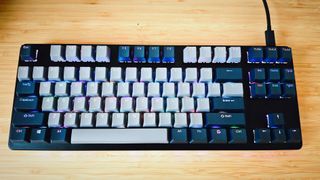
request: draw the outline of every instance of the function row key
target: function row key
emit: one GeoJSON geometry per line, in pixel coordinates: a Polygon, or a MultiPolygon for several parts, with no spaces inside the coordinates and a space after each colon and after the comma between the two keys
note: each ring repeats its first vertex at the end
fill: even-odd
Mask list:
{"type": "Polygon", "coordinates": [[[111,51],[109,47],[108,46],[100,45],[96,46],[88,45],[80,45],[82,46],[74,45],[51,45],[50,50],[50,57],[52,61],[57,62],[110,62],[110,55],[111,51]]]}
{"type": "Polygon", "coordinates": [[[183,51],[183,62],[186,63],[214,63],[239,63],[241,60],[241,48],[239,47],[228,47],[230,48],[224,47],[215,47],[213,51],[211,47],[200,47],[198,50],[196,46],[191,46],[189,47],[185,47],[183,51]],[[228,50],[229,53],[227,53],[227,48],[228,50]],[[199,51],[199,56],[198,54],[199,51]]]}

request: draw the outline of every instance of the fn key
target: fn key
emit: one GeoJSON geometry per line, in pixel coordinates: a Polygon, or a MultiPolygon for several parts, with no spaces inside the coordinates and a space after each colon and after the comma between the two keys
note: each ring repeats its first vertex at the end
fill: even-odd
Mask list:
{"type": "Polygon", "coordinates": [[[52,129],[51,132],[50,142],[53,143],[68,143],[69,137],[70,139],[70,134],[67,129],[52,129]]]}

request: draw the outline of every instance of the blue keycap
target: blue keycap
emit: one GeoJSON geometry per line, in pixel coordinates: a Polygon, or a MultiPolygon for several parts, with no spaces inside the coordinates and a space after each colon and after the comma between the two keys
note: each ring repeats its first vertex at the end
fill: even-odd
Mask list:
{"type": "Polygon", "coordinates": [[[56,143],[61,144],[68,143],[68,140],[70,136],[70,132],[69,134],[68,129],[51,129],[50,142],[52,143],[56,143]]]}
{"type": "Polygon", "coordinates": [[[284,129],[271,129],[271,142],[274,143],[285,143],[286,139],[286,135],[284,129]]]}
{"type": "Polygon", "coordinates": [[[160,50],[159,46],[150,46],[149,49],[148,54],[149,52],[148,61],[148,62],[153,63],[159,63],[160,61],[160,50]]]}
{"type": "Polygon", "coordinates": [[[257,63],[262,61],[263,59],[263,48],[261,47],[252,47],[248,49],[248,62],[253,63],[257,63]]]}
{"type": "Polygon", "coordinates": [[[134,49],[134,56],[133,61],[136,62],[146,62],[145,53],[145,47],[143,46],[135,46],[134,49]]]}
{"type": "Polygon", "coordinates": [[[118,58],[119,62],[129,62],[131,61],[130,56],[130,47],[128,46],[119,46],[119,51],[118,58]]]}
{"type": "Polygon", "coordinates": [[[16,126],[41,126],[45,125],[45,118],[44,113],[36,112],[14,112],[13,119],[12,123],[16,126]]]}
{"type": "Polygon", "coordinates": [[[242,79],[242,69],[240,68],[216,68],[216,81],[220,82],[231,81],[241,81],[242,79]]]}
{"type": "Polygon", "coordinates": [[[229,143],[232,144],[240,144],[247,143],[247,137],[246,130],[244,129],[237,129],[239,128],[233,129],[234,128],[230,129],[230,138],[229,143]]]}
{"type": "Polygon", "coordinates": [[[292,53],[291,48],[289,48],[283,47],[279,49],[279,57],[278,62],[284,63],[289,62],[293,61],[292,60],[292,53]]]}
{"type": "Polygon", "coordinates": [[[268,85],[268,97],[271,98],[278,98],[280,97],[282,93],[281,89],[281,85],[278,83],[272,83],[268,85]]]}
{"type": "Polygon", "coordinates": [[[271,142],[270,129],[263,128],[261,129],[255,129],[253,130],[254,138],[254,143],[261,144],[266,144],[271,142]]]}
{"type": "Polygon", "coordinates": [[[202,128],[203,129],[199,129],[198,128],[194,129],[190,129],[190,136],[191,134],[190,143],[193,144],[202,144],[207,143],[207,130],[202,128]]]}
{"type": "Polygon", "coordinates": [[[264,98],[266,95],[266,88],[264,83],[255,83],[250,85],[250,89],[251,97],[256,98],[264,98]]]}
{"type": "Polygon", "coordinates": [[[265,69],[263,68],[255,68],[251,70],[250,73],[250,81],[253,82],[259,82],[264,81],[266,77],[265,76],[265,69]]]}
{"type": "Polygon", "coordinates": [[[289,82],[294,81],[294,74],[293,69],[289,69],[285,68],[287,69],[283,69],[282,73],[283,73],[282,77],[282,81],[289,82]]]}
{"type": "Polygon", "coordinates": [[[283,87],[283,96],[286,97],[292,97],[296,95],[296,91],[295,86],[294,84],[284,84],[283,87]]]}
{"type": "Polygon", "coordinates": [[[43,128],[35,128],[37,129],[32,129],[31,131],[30,142],[33,143],[47,143],[47,130],[43,128]]]}
{"type": "Polygon", "coordinates": [[[10,132],[10,140],[11,142],[20,143],[25,143],[27,142],[27,138],[28,130],[30,129],[25,128],[13,127],[10,132]]]}
{"type": "Polygon", "coordinates": [[[270,114],[267,114],[267,124],[268,128],[275,128],[279,127],[277,128],[284,126],[284,117],[283,113],[274,113],[270,114]]]}
{"type": "Polygon", "coordinates": [[[163,50],[163,57],[162,62],[167,63],[174,63],[175,61],[175,54],[174,47],[169,46],[171,47],[166,46],[168,47],[164,47],[163,50]]]}
{"type": "Polygon", "coordinates": [[[207,127],[226,126],[245,126],[246,122],[245,121],[245,117],[243,113],[205,113],[205,126],[207,127]]]}
{"type": "Polygon", "coordinates": [[[227,136],[226,129],[214,128],[215,129],[210,129],[209,132],[210,137],[208,138],[210,138],[209,143],[218,144],[223,144],[227,143],[227,136]]]}
{"type": "Polygon", "coordinates": [[[36,50],[30,45],[26,45],[22,46],[20,54],[20,56],[23,61],[28,61],[37,59],[36,58],[36,50]]]}
{"type": "Polygon", "coordinates": [[[292,128],[294,129],[289,129],[286,131],[287,143],[300,143],[301,141],[301,134],[300,129],[292,128]]]}
{"type": "Polygon", "coordinates": [[[38,106],[38,98],[36,97],[18,97],[15,102],[15,109],[22,110],[36,110],[38,106]]]}
{"type": "Polygon", "coordinates": [[[268,63],[272,63],[276,62],[278,58],[278,54],[277,49],[276,47],[266,47],[265,50],[265,56],[264,61],[268,63]]]}
{"type": "Polygon", "coordinates": [[[171,139],[170,143],[177,144],[183,144],[188,143],[187,135],[187,131],[186,129],[174,128],[172,129],[171,130],[171,139]]]}
{"type": "Polygon", "coordinates": [[[269,68],[268,75],[268,80],[272,82],[276,82],[280,81],[280,69],[276,68],[271,68],[270,70],[269,68]]]}
{"type": "Polygon", "coordinates": [[[226,110],[243,110],[244,108],[244,102],[243,98],[242,98],[238,97],[240,98],[212,98],[212,106],[215,111],[226,110]]]}
{"type": "Polygon", "coordinates": [[[35,82],[29,81],[24,81],[22,82],[18,82],[16,88],[16,93],[19,95],[31,95],[35,93],[35,82]]]}

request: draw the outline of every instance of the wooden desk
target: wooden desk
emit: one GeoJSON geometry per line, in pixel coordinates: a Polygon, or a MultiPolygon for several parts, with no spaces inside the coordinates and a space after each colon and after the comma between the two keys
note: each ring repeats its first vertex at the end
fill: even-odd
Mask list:
{"type": "Polygon", "coordinates": [[[265,16],[262,2],[251,0],[229,0],[209,1],[173,0],[159,1],[154,0],[136,1],[63,0],[30,1],[16,0],[1,0],[0,5],[0,142],[0,179],[61,179],[94,179],[102,178],[113,179],[119,178],[124,179],[190,179],[237,178],[242,177],[254,179],[261,178],[309,178],[320,179],[320,70],[320,28],[319,24],[320,14],[320,2],[316,0],[298,0],[282,1],[270,0],[269,4],[278,45],[287,45],[293,48],[304,144],[302,150],[282,151],[128,151],[74,152],[14,151],[9,150],[7,144],[18,55],[20,45],[24,43],[108,43],[131,44],[191,44],[264,45],[265,16]]]}

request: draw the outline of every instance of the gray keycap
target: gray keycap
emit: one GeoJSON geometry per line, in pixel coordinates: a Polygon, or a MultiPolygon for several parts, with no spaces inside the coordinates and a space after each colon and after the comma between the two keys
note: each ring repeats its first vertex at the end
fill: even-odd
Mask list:
{"type": "Polygon", "coordinates": [[[177,98],[167,98],[166,103],[166,112],[178,112],[180,111],[179,104],[179,99],[177,98]]]}
{"type": "Polygon", "coordinates": [[[137,78],[137,68],[135,67],[128,67],[127,69],[126,67],[125,77],[125,81],[128,82],[134,82],[138,81],[137,78]]]}
{"type": "Polygon", "coordinates": [[[193,86],[193,90],[192,97],[205,97],[205,83],[193,83],[192,88],[193,86]]]}
{"type": "Polygon", "coordinates": [[[80,127],[93,127],[93,114],[91,113],[81,113],[80,120],[80,127]]]}
{"type": "Polygon", "coordinates": [[[145,87],[144,83],[140,82],[135,82],[134,84],[133,82],[132,90],[133,88],[132,95],[134,97],[144,97],[145,95],[145,87]]]}
{"type": "Polygon", "coordinates": [[[55,85],[55,96],[66,96],[68,95],[67,88],[67,83],[65,82],[56,82],[55,85]]]}
{"type": "Polygon", "coordinates": [[[225,97],[243,97],[243,87],[242,83],[237,83],[227,82],[229,83],[224,83],[223,86],[223,92],[222,96],[225,97]]]}
{"type": "Polygon", "coordinates": [[[171,128],[172,126],[172,118],[171,113],[159,113],[159,127],[167,127],[171,128]]]}
{"type": "Polygon", "coordinates": [[[61,80],[60,73],[60,67],[52,66],[51,65],[48,69],[48,80],[53,81],[59,81],[61,80]]]}
{"type": "Polygon", "coordinates": [[[226,47],[215,47],[214,50],[214,54],[213,63],[222,63],[226,62],[226,55],[227,57],[226,47]]]}
{"type": "Polygon", "coordinates": [[[139,97],[137,98],[136,99],[136,112],[148,112],[149,110],[149,104],[148,100],[149,101],[147,97],[139,97]]]}
{"type": "Polygon", "coordinates": [[[188,83],[178,83],[178,88],[177,97],[190,97],[190,84],[188,83]]]}
{"type": "Polygon", "coordinates": [[[71,140],[71,144],[168,144],[168,130],[164,128],[160,128],[146,129],[148,128],[134,129],[129,128],[127,129],[72,129],[71,140]]]}
{"type": "Polygon", "coordinates": [[[199,48],[200,54],[198,61],[200,63],[210,63],[212,60],[212,56],[211,47],[201,47],[199,48]]]}
{"type": "Polygon", "coordinates": [[[102,90],[101,95],[104,97],[111,97],[115,95],[114,92],[114,82],[105,82],[103,83],[102,84],[102,90]]]}
{"type": "Polygon", "coordinates": [[[147,92],[148,90],[147,95],[149,97],[160,97],[160,83],[148,83],[148,88],[147,92]]]}
{"type": "Polygon", "coordinates": [[[91,97],[89,100],[89,112],[101,112],[102,110],[101,97],[91,97]]]}
{"type": "Polygon", "coordinates": [[[185,82],[196,82],[198,81],[198,77],[197,68],[186,68],[185,73],[185,82]]]}
{"type": "Polygon", "coordinates": [[[123,81],[122,76],[122,69],[119,67],[111,67],[110,70],[110,81],[113,82],[121,82],[123,81]]]}
{"type": "Polygon", "coordinates": [[[83,96],[83,83],[81,82],[73,82],[71,83],[70,92],[70,96],[72,97],[79,96],[83,96]]]}
{"type": "Polygon", "coordinates": [[[197,106],[196,111],[199,112],[210,112],[210,107],[209,98],[197,98],[197,106]]]}
{"type": "Polygon", "coordinates": [[[125,126],[125,114],[123,113],[113,113],[112,116],[112,127],[119,128],[124,128],[125,126]]]}
{"type": "Polygon", "coordinates": [[[208,90],[207,97],[220,97],[221,95],[220,84],[218,83],[208,83],[208,90]]]}
{"type": "Polygon", "coordinates": [[[40,82],[39,93],[40,96],[52,96],[52,83],[50,82],[40,82]]]}
{"type": "Polygon", "coordinates": [[[109,127],[109,113],[97,113],[96,116],[96,127],[109,127]]]}
{"type": "Polygon", "coordinates": [[[61,115],[60,113],[49,113],[48,120],[48,127],[61,127],[62,123],[61,118],[62,120],[61,115]]]}
{"type": "Polygon", "coordinates": [[[181,100],[182,103],[181,108],[181,112],[194,112],[194,99],[189,97],[183,97],[181,100]]]}
{"type": "Polygon", "coordinates": [[[190,116],[190,122],[189,127],[194,128],[202,128],[203,126],[203,120],[202,113],[191,113],[189,114],[190,116]]]}
{"type": "Polygon", "coordinates": [[[155,82],[166,82],[168,81],[167,68],[156,68],[155,82]]]}
{"type": "Polygon", "coordinates": [[[97,82],[88,82],[86,88],[86,95],[90,97],[95,96],[99,96],[99,83],[97,82]]]}
{"type": "Polygon", "coordinates": [[[105,107],[104,111],[107,112],[117,112],[119,111],[118,108],[117,98],[115,97],[109,97],[105,98],[105,107]]]}
{"type": "Polygon", "coordinates": [[[163,83],[163,88],[162,97],[175,97],[175,84],[173,83],[163,83]]]}
{"type": "Polygon", "coordinates": [[[155,97],[151,99],[151,112],[164,112],[164,102],[163,98],[157,97],[155,97]]]}
{"type": "Polygon", "coordinates": [[[187,114],[185,113],[175,113],[174,116],[174,127],[177,128],[183,128],[188,127],[187,116],[187,114]]]}
{"type": "Polygon", "coordinates": [[[33,66],[32,79],[35,81],[44,81],[45,79],[45,68],[42,66],[35,66],[34,68],[33,66]]]}
{"type": "Polygon", "coordinates": [[[21,81],[30,80],[30,76],[29,67],[27,66],[19,66],[18,71],[18,80],[21,81]]]}
{"type": "Polygon", "coordinates": [[[95,69],[95,73],[94,78],[95,76],[95,81],[106,81],[107,79],[107,71],[106,67],[96,67],[95,69]]]}
{"type": "Polygon", "coordinates": [[[212,82],[212,74],[213,76],[212,72],[212,68],[201,68],[200,71],[200,75],[199,82],[212,82]]]}
{"type": "Polygon", "coordinates": [[[86,98],[84,97],[75,97],[73,103],[73,111],[78,112],[85,112],[87,110],[86,107],[86,98]]]}
{"type": "Polygon", "coordinates": [[[120,112],[133,112],[133,99],[130,97],[123,97],[122,99],[121,97],[120,106],[120,112]]]}
{"type": "Polygon", "coordinates": [[[93,46],[89,45],[82,45],[81,47],[81,51],[80,53],[81,57],[81,61],[84,62],[94,62],[94,53],[93,46]]]}
{"type": "Polygon", "coordinates": [[[110,62],[110,53],[111,51],[109,47],[107,46],[97,46],[96,49],[96,61],[99,62],[110,62]]]}
{"type": "Polygon", "coordinates": [[[141,82],[151,82],[153,81],[153,77],[152,68],[148,67],[143,67],[145,68],[141,68],[140,79],[141,82]]]}
{"type": "Polygon", "coordinates": [[[82,81],[89,81],[93,80],[91,78],[91,68],[89,67],[80,67],[79,76],[79,80],[82,81]]]}
{"type": "Polygon", "coordinates": [[[76,113],[65,113],[64,118],[64,127],[69,127],[67,128],[71,127],[75,127],[79,126],[77,124],[77,120],[78,118],[76,113]]]}
{"type": "Polygon", "coordinates": [[[228,63],[239,63],[241,60],[241,47],[230,47],[229,50],[229,56],[227,62],[228,63]]]}
{"type": "Polygon", "coordinates": [[[66,60],[69,62],[78,62],[80,61],[79,56],[79,47],[75,45],[67,45],[66,48],[66,60]]]}
{"type": "Polygon", "coordinates": [[[130,96],[130,90],[129,88],[130,84],[126,82],[127,83],[121,82],[119,83],[118,84],[117,93],[117,97],[126,97],[130,96]]]}
{"type": "Polygon", "coordinates": [[[128,121],[127,126],[128,128],[139,127],[141,126],[140,117],[140,113],[128,113],[128,121]]]}
{"type": "Polygon", "coordinates": [[[183,62],[186,63],[196,63],[197,61],[197,51],[196,47],[192,46],[194,47],[185,47],[183,51],[183,62]]]}
{"type": "Polygon", "coordinates": [[[59,97],[58,99],[57,106],[57,110],[60,112],[65,112],[70,111],[70,98],[68,97],[59,97]]]}
{"type": "Polygon", "coordinates": [[[64,59],[65,54],[65,50],[64,46],[60,45],[51,45],[50,50],[50,55],[51,61],[58,62],[65,62],[65,57],[64,59]]]}
{"type": "Polygon", "coordinates": [[[170,73],[170,82],[181,82],[182,80],[182,68],[171,68],[170,73]]]}
{"type": "Polygon", "coordinates": [[[42,101],[42,105],[41,107],[42,111],[47,112],[51,112],[55,111],[55,101],[54,97],[44,97],[42,101]]]}
{"type": "Polygon", "coordinates": [[[144,113],[143,123],[143,127],[157,127],[156,117],[156,113],[144,113]]]}
{"type": "Polygon", "coordinates": [[[74,81],[78,80],[76,78],[76,68],[74,67],[64,67],[63,77],[65,81],[74,81]]]}

